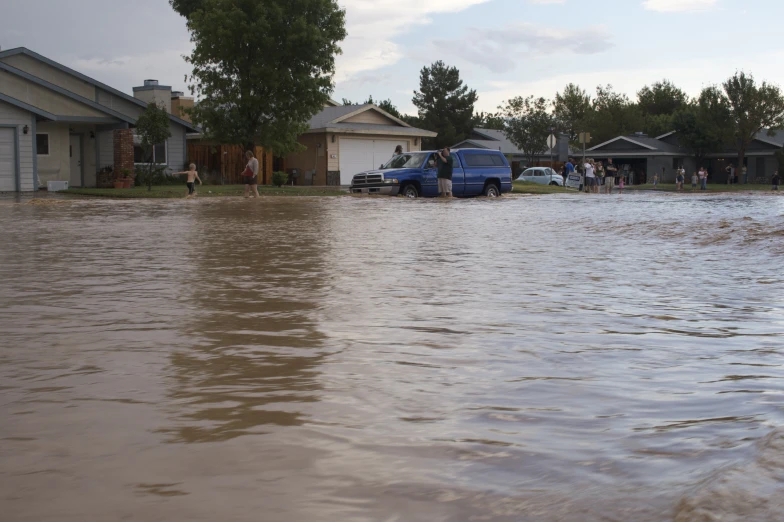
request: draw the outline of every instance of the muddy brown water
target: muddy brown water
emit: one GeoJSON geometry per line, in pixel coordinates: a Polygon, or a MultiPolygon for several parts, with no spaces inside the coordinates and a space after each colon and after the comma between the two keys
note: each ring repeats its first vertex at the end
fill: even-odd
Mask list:
{"type": "Polygon", "coordinates": [[[774,521],[784,509],[784,278],[784,198],[742,195],[703,197],[626,193],[621,197],[553,196],[443,202],[375,198],[155,201],[78,200],[49,205],[0,200],[0,521],[663,521],[774,521]]]}

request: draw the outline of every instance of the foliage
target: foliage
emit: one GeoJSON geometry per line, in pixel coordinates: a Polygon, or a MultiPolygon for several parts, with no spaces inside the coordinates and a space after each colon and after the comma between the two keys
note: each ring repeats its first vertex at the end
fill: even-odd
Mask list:
{"type": "Polygon", "coordinates": [[[207,138],[226,143],[240,144],[250,148],[260,145],[281,155],[299,148],[297,137],[307,129],[307,120],[324,108],[332,90],[336,54],[340,52],[338,43],[346,37],[345,13],[334,0],[170,0],[172,6],[186,18],[194,49],[186,59],[192,65],[191,92],[201,99],[191,112],[194,121],[203,126],[207,138]]]}
{"type": "Polygon", "coordinates": [[[137,167],[136,172],[136,185],[147,185],[149,191],[153,185],[180,185],[184,184],[181,178],[166,174],[166,166],[155,164],[149,164],[137,167]]]}
{"type": "Polygon", "coordinates": [[[611,85],[597,86],[596,95],[592,102],[592,109],[588,114],[587,121],[585,126],[592,135],[592,143],[596,144],[604,142],[621,135],[627,135],[642,129],[643,120],[638,107],[630,101],[628,97],[624,94],[614,92],[611,85]]]}
{"type": "Polygon", "coordinates": [[[554,113],[558,129],[568,135],[570,143],[576,146],[578,139],[579,132],[586,131],[585,125],[592,109],[590,96],[577,85],[570,83],[564,89],[562,93],[556,93],[554,103],[554,113]]]}
{"type": "Polygon", "coordinates": [[[424,67],[420,73],[420,90],[414,93],[413,104],[418,108],[419,125],[424,128],[438,133],[437,137],[423,139],[423,148],[439,148],[457,143],[469,136],[473,126],[474,105],[477,99],[476,91],[465,86],[460,78],[460,74],[457,68],[448,66],[439,60],[428,67],[424,67]]]}
{"type": "Polygon", "coordinates": [[[272,184],[278,187],[280,187],[288,182],[288,173],[280,171],[272,172],[272,184]]]}
{"type": "Polygon", "coordinates": [[[673,130],[677,131],[679,143],[692,153],[699,166],[708,154],[722,150],[727,144],[731,137],[730,132],[731,126],[729,108],[720,91],[714,87],[708,87],[702,91],[698,99],[689,104],[678,109],[672,117],[673,130]]]}
{"type": "Polygon", "coordinates": [[[351,105],[355,105],[374,104],[386,112],[399,119],[402,119],[402,115],[397,108],[390,99],[383,100],[377,101],[373,99],[371,94],[366,101],[361,104],[355,103],[345,98],[342,99],[342,103],[344,106],[351,105]]]}
{"type": "Polygon", "coordinates": [[[722,96],[729,110],[729,115],[735,142],[738,148],[738,166],[743,165],[746,151],[749,145],[761,131],[767,130],[768,135],[774,135],[773,129],[784,127],[784,98],[779,87],[763,82],[758,86],[751,74],[747,74],[741,71],[737,73],[723,83],[723,91],[722,96]]]}
{"type": "Polygon", "coordinates": [[[687,105],[689,101],[689,99],[685,92],[678,88],[668,80],[665,79],[650,86],[645,86],[637,93],[638,99],[638,105],[643,115],[648,116],[672,115],[679,109],[687,105]]]}
{"type": "MultiPolygon", "coordinates": [[[[153,166],[153,149],[154,145],[163,143],[171,136],[169,115],[167,111],[156,103],[149,103],[137,120],[135,133],[139,140],[144,153],[144,157],[148,158],[148,168],[151,173],[153,166]]],[[[152,176],[148,176],[147,183],[148,191],[152,189],[152,176]]]]}
{"type": "Polygon", "coordinates": [[[474,115],[473,122],[473,128],[479,128],[492,129],[501,131],[505,129],[505,118],[500,112],[490,113],[481,112],[474,115]]]}
{"type": "Polygon", "coordinates": [[[518,97],[508,100],[504,106],[499,107],[506,120],[504,132],[508,139],[517,147],[525,153],[529,165],[534,164],[535,156],[545,153],[548,149],[547,144],[547,139],[551,132],[555,122],[553,117],[548,110],[550,104],[544,97],[536,98],[530,96],[526,98],[518,97]]]}

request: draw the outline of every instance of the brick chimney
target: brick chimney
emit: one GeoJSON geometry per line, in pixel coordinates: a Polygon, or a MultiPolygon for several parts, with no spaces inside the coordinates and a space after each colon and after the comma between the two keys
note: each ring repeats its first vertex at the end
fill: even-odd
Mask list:
{"type": "Polygon", "coordinates": [[[133,93],[134,97],[144,102],[149,103],[154,102],[165,109],[167,112],[172,113],[172,107],[171,102],[172,96],[171,87],[158,84],[158,80],[152,79],[144,80],[144,85],[139,87],[133,87],[133,93]]]}
{"type": "Polygon", "coordinates": [[[194,101],[193,97],[185,96],[182,91],[174,91],[171,95],[171,114],[186,121],[191,122],[191,116],[182,111],[184,109],[188,109],[194,107],[194,101]]]}

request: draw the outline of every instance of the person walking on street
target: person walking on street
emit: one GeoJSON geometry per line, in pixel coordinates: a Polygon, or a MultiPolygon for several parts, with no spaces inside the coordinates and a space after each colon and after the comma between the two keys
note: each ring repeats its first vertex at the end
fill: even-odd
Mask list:
{"type": "Polygon", "coordinates": [[[707,190],[707,176],[708,174],[704,167],[701,167],[698,173],[698,175],[700,182],[700,190],[707,190]]]}
{"type": "Polygon", "coordinates": [[[778,171],[775,171],[772,180],[772,190],[774,191],[778,191],[779,189],[780,178],[779,173],[778,171]]]}
{"type": "Polygon", "coordinates": [[[250,189],[252,188],[254,194],[254,198],[258,198],[259,196],[257,185],[259,167],[259,163],[251,150],[247,150],[245,154],[248,161],[245,170],[242,174],[245,186],[244,193],[244,197],[248,199],[250,189]]]}
{"type": "Polygon", "coordinates": [[[438,170],[437,174],[438,182],[439,197],[452,198],[452,192],[453,159],[450,154],[450,150],[449,146],[437,152],[436,161],[438,170]]]}

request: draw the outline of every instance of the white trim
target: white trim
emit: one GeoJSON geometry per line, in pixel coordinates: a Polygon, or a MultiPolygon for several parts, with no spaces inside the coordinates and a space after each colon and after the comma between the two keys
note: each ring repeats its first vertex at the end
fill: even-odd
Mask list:
{"type": "Polygon", "coordinates": [[[675,134],[678,131],[674,131],[674,130],[657,137],[654,139],[662,139],[671,135],[675,134]]]}
{"type": "Polygon", "coordinates": [[[601,144],[594,146],[586,151],[594,151],[594,150],[619,140],[624,140],[644,148],[651,150],[659,150],[655,148],[633,140],[625,136],[620,136],[615,138],[601,144]]]}
{"type": "Polygon", "coordinates": [[[50,133],[48,132],[36,132],[35,135],[34,139],[36,140],[36,156],[44,157],[48,157],[50,156],[50,152],[45,153],[47,154],[42,154],[38,152],[37,143],[37,136],[40,135],[46,135],[47,137],[47,151],[50,151],[51,146],[50,137],[50,133]]]}

